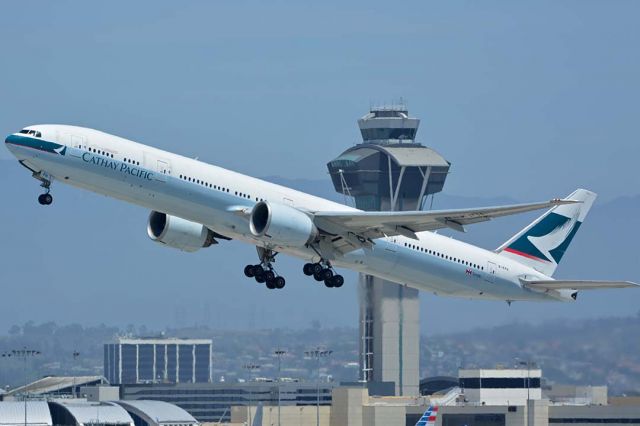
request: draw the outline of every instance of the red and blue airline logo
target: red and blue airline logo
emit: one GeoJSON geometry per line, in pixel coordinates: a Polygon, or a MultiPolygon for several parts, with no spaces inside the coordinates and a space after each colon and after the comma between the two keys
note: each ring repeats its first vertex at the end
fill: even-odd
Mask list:
{"type": "Polygon", "coordinates": [[[429,406],[429,407],[424,413],[420,419],[416,424],[416,426],[422,426],[435,425],[437,417],[438,411],[438,407],[436,406],[429,406]]]}

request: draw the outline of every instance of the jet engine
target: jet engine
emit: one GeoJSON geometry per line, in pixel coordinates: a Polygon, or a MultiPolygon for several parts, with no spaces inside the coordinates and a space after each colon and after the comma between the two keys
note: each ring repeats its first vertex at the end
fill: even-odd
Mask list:
{"type": "Polygon", "coordinates": [[[256,237],[261,237],[277,245],[295,247],[300,247],[314,240],[318,236],[318,231],[311,218],[302,211],[286,205],[262,201],[256,204],[251,212],[250,221],[250,231],[256,237]]]}
{"type": "Polygon", "coordinates": [[[189,221],[176,216],[172,216],[162,213],[156,211],[152,211],[149,216],[147,230],[148,235],[152,240],[162,244],[188,252],[194,252],[200,249],[217,243],[214,237],[214,233],[206,227],[201,224],[189,221]]]}

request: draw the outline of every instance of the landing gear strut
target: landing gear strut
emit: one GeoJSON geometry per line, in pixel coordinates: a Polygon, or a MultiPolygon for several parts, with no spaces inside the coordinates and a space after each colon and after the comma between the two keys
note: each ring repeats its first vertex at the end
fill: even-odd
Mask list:
{"type": "Polygon", "coordinates": [[[271,250],[258,247],[258,252],[261,263],[256,265],[246,265],[244,269],[244,274],[249,278],[254,278],[259,283],[264,283],[268,289],[281,289],[285,287],[286,281],[284,277],[277,275],[273,268],[273,264],[277,253],[271,250]]]}
{"type": "Polygon", "coordinates": [[[314,279],[319,282],[323,281],[326,287],[332,288],[335,287],[341,287],[344,283],[344,277],[335,273],[331,265],[328,261],[322,261],[317,263],[306,263],[303,268],[303,273],[308,276],[313,276],[314,279]]]}
{"type": "Polygon", "coordinates": [[[39,195],[38,200],[40,205],[49,205],[53,203],[53,198],[50,192],[51,180],[48,175],[42,172],[34,172],[33,177],[41,181],[41,186],[46,190],[44,194],[39,195]]]}

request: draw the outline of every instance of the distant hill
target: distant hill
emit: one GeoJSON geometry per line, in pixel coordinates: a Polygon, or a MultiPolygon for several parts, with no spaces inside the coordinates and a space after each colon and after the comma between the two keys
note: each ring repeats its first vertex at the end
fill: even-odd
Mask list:
{"type": "MultiPolygon", "coordinates": [[[[512,366],[521,361],[532,361],[541,367],[546,384],[608,385],[611,394],[640,394],[640,314],[635,316],[602,318],[589,320],[547,321],[537,325],[518,323],[494,327],[471,327],[465,332],[422,336],[420,346],[421,377],[440,375],[456,375],[459,367],[493,367],[497,365],[512,366]]],[[[247,377],[243,364],[251,362],[260,364],[260,377],[275,377],[277,373],[277,361],[272,353],[277,347],[287,351],[282,363],[285,376],[314,381],[316,372],[314,363],[304,357],[304,351],[320,345],[333,350],[332,356],[325,361],[326,373],[338,381],[353,381],[358,379],[358,330],[354,327],[325,327],[316,322],[309,328],[286,328],[268,329],[260,327],[250,330],[222,329],[200,326],[164,330],[166,336],[179,337],[212,338],[214,350],[214,376],[217,381],[223,376],[227,382],[247,377]]],[[[102,344],[111,341],[115,334],[157,335],[159,331],[131,325],[120,329],[103,325],[91,327],[74,324],[61,326],[51,322],[40,324],[30,323],[12,326],[7,336],[0,332],[0,352],[25,346],[42,351],[41,355],[31,360],[28,375],[29,380],[45,375],[82,374],[102,374],[102,344]],[[82,355],[76,360],[70,355],[76,350],[82,355]]],[[[0,386],[21,384],[24,380],[23,371],[19,366],[19,360],[3,360],[0,366],[0,386]]]]}

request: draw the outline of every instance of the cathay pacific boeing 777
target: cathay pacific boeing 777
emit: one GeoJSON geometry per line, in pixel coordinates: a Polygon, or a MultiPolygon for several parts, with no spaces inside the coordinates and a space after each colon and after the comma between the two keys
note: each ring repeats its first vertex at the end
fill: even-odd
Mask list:
{"type": "Polygon", "coordinates": [[[344,280],[333,267],[346,268],[380,277],[404,285],[446,296],[510,301],[573,301],[580,290],[637,286],[625,281],[553,280],[553,273],[596,198],[593,192],[580,188],[565,198],[536,203],[468,209],[397,212],[366,212],[324,199],[92,129],[62,125],[34,125],[6,137],[6,146],[24,167],[29,170],[45,190],[38,200],[44,206],[52,203],[51,186],[54,180],[136,204],[150,210],[147,232],[151,239],[167,246],[190,252],[216,244],[221,240],[239,240],[257,246],[259,262],[245,266],[244,274],[271,289],[284,288],[286,280],[273,269],[276,253],[285,253],[306,260],[303,272],[329,287],[342,287],[344,280]],[[503,216],[545,208],[549,210],[495,250],[490,251],[432,232],[442,228],[464,230],[464,226],[503,216]]]}

